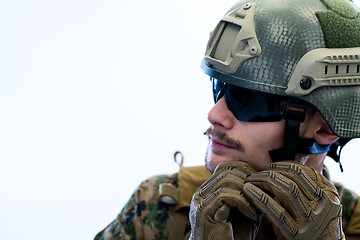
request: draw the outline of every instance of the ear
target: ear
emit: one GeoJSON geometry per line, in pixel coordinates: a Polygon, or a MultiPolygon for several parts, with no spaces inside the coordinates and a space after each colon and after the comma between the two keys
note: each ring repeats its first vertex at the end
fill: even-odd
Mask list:
{"type": "Polygon", "coordinates": [[[317,143],[327,145],[325,144],[330,144],[338,140],[340,138],[334,134],[330,129],[321,115],[317,110],[313,109],[307,116],[305,121],[302,125],[300,130],[302,139],[303,138],[310,138],[315,139],[317,143]]]}
{"type": "Polygon", "coordinates": [[[339,137],[332,133],[332,132],[324,120],[324,124],[316,131],[314,138],[315,139],[317,143],[322,144],[330,144],[336,142],[339,138],[339,137]]]}

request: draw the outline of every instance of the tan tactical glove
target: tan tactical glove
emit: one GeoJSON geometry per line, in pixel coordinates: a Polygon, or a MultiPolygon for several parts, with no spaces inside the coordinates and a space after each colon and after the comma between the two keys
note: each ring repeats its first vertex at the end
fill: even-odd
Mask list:
{"type": "Polygon", "coordinates": [[[246,240],[255,239],[257,228],[257,223],[259,219],[257,211],[254,207],[250,205],[243,195],[242,190],[246,177],[256,172],[247,163],[238,161],[219,164],[214,173],[207,181],[200,186],[194,194],[191,204],[190,212],[191,234],[189,239],[221,239],[223,240],[238,239],[246,240]]]}
{"type": "Polygon", "coordinates": [[[249,181],[244,185],[243,192],[251,203],[255,205],[272,224],[277,239],[304,239],[308,240],[317,239],[345,239],[342,229],[341,216],[342,210],[338,193],[335,187],[323,176],[313,169],[296,162],[278,162],[269,164],[263,171],[254,174],[247,179],[249,181]]]}

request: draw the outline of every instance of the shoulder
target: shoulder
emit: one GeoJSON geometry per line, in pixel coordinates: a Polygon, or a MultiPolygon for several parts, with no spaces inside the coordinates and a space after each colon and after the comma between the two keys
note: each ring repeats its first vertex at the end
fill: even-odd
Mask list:
{"type": "Polygon", "coordinates": [[[95,240],[106,240],[135,239],[165,239],[167,238],[169,221],[171,221],[173,213],[173,205],[163,203],[160,199],[159,188],[160,185],[165,183],[172,184],[176,184],[178,174],[176,172],[175,174],[157,175],[149,178],[141,182],[135,190],[114,221],[109,224],[106,228],[96,235],[95,240]]]}
{"type": "MultiPolygon", "coordinates": [[[[159,175],[151,177],[147,179],[140,183],[140,184],[131,197],[129,201],[125,206],[122,212],[123,213],[123,217],[126,221],[126,222],[134,220],[134,217],[140,218],[142,222],[148,224],[156,220],[160,220],[159,217],[161,215],[167,214],[168,211],[172,209],[173,206],[171,204],[167,204],[161,201],[160,186],[166,184],[176,185],[178,174],[177,173],[169,175],[159,175]]],[[[162,218],[161,221],[167,220],[162,218]]]]}
{"type": "Polygon", "coordinates": [[[140,183],[140,184],[134,193],[140,196],[141,197],[140,201],[145,201],[150,202],[148,201],[158,200],[160,194],[159,191],[160,186],[164,184],[170,184],[175,186],[177,185],[178,173],[173,173],[175,174],[167,175],[157,175],[149,178],[140,183]]]}

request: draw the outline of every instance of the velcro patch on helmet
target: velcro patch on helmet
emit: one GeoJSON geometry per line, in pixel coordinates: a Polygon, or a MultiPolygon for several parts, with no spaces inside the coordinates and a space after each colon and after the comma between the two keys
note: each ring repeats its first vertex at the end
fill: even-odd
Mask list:
{"type": "Polygon", "coordinates": [[[341,48],[360,47],[360,18],[358,10],[355,7],[349,0],[321,0],[321,2],[329,9],[325,11],[319,11],[315,13],[319,21],[324,34],[325,42],[327,48],[341,48]]]}

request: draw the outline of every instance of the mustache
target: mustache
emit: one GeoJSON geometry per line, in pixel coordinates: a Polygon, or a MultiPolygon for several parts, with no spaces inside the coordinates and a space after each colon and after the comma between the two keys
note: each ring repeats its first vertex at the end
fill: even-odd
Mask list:
{"type": "Polygon", "coordinates": [[[204,134],[204,135],[209,136],[213,136],[215,137],[222,142],[230,147],[237,149],[241,151],[244,151],[244,149],[241,143],[238,141],[229,137],[227,134],[221,131],[215,130],[213,128],[209,127],[204,134]]]}

